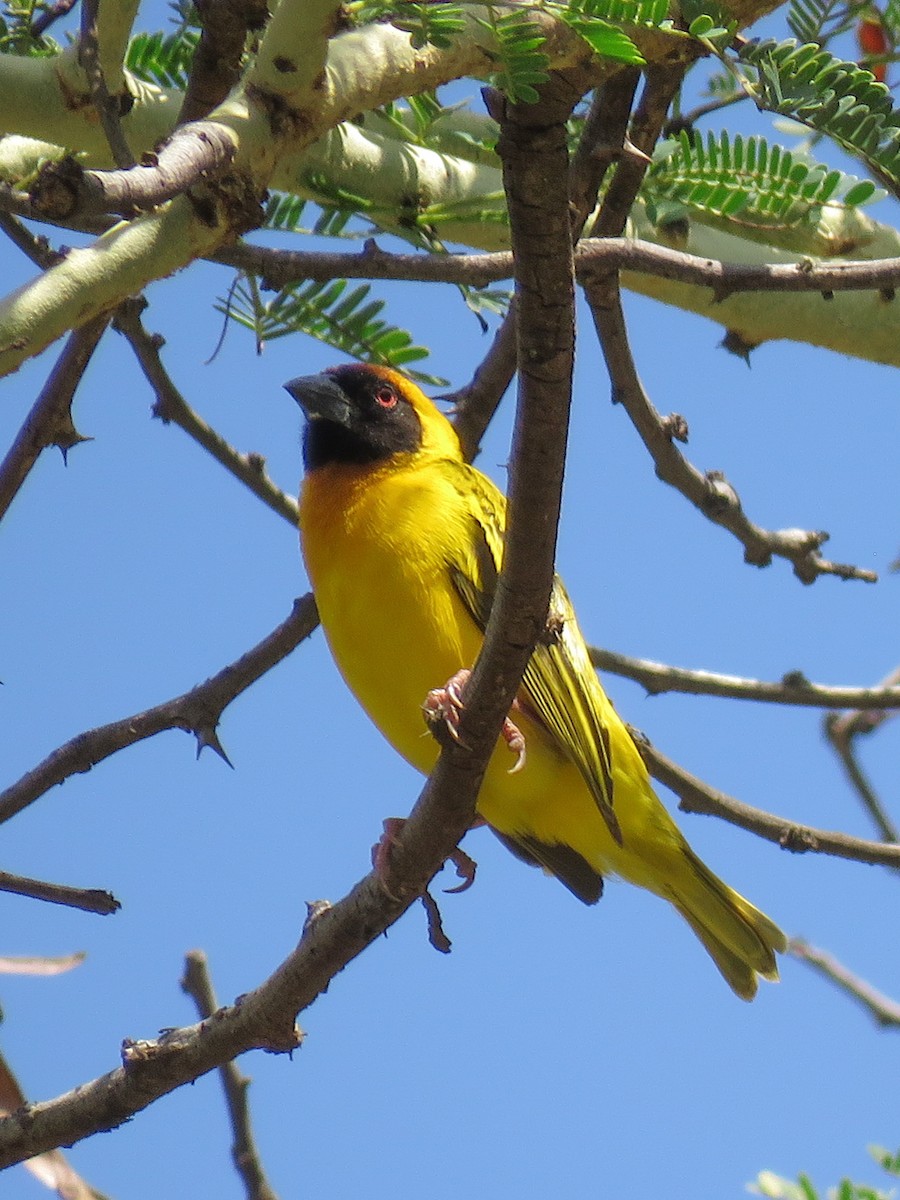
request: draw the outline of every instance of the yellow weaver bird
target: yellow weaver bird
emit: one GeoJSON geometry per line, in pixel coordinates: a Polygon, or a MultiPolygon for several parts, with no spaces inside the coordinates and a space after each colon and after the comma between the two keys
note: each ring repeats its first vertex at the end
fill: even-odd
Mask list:
{"type": "MultiPolygon", "coordinates": [[[[285,384],[309,418],[304,437],[305,478],[300,501],[300,528],[304,557],[330,649],[348,685],[385,737],[416,769],[429,773],[440,751],[434,738],[423,735],[423,703],[451,718],[462,703],[463,678],[479,653],[500,569],[506,500],[489,479],[464,461],[452,426],[410,379],[388,368],[353,364],[285,384]]],[[[770,919],[715,876],[693,852],[652,789],[644,762],[598,681],[565,589],[555,580],[547,639],[536,647],[525,673],[514,710],[488,765],[476,811],[517,856],[552,873],[581,900],[591,905],[601,897],[604,875],[617,875],[670,901],[690,925],[735,993],[748,1001],[757,993],[757,976],[777,980],[776,951],[785,951],[786,937],[770,919]],[[510,748],[520,754],[510,772],[510,748]]]]}

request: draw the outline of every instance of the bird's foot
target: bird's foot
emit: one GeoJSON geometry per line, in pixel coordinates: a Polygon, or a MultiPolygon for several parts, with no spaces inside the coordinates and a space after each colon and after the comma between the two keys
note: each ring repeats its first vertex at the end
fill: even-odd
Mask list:
{"type": "Polygon", "coordinates": [[[463,691],[471,676],[470,669],[462,668],[454,674],[445,686],[433,689],[427,694],[423,707],[426,723],[431,724],[443,723],[447,731],[454,740],[464,745],[460,737],[459,730],[460,716],[464,708],[463,691]]]}
{"type": "MultiPolygon", "coordinates": [[[[382,836],[372,848],[371,856],[373,867],[377,876],[386,887],[389,871],[391,853],[401,831],[406,822],[405,818],[390,817],[384,820],[382,836]]],[[[478,864],[458,846],[448,857],[446,861],[453,864],[457,875],[462,881],[459,885],[445,890],[449,894],[458,894],[467,890],[474,883],[478,864]]],[[[471,828],[475,828],[485,823],[482,818],[476,817],[471,828]]]]}
{"type": "MultiPolygon", "coordinates": [[[[444,687],[434,689],[428,693],[423,708],[426,721],[430,724],[442,722],[450,735],[458,742],[464,745],[459,733],[460,716],[465,706],[463,694],[471,676],[471,670],[463,668],[454,674],[444,687]]],[[[517,754],[516,763],[508,770],[510,774],[516,773],[524,767],[526,759],[526,743],[523,733],[508,716],[503,723],[501,734],[511,752],[517,754]]],[[[514,700],[513,711],[519,706],[514,700]]]]}

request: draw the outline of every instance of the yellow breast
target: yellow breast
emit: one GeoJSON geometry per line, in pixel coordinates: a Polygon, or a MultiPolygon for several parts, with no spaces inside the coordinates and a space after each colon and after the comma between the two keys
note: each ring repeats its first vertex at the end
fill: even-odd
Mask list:
{"type": "Polygon", "coordinates": [[[301,498],[301,526],[304,556],[331,651],[346,682],[379,728],[405,758],[421,771],[429,772],[437,756],[437,744],[427,733],[421,710],[428,691],[445,683],[462,666],[472,666],[482,639],[451,583],[442,546],[457,524],[464,537],[463,516],[454,490],[434,471],[394,470],[327,467],[306,478],[301,498]]]}

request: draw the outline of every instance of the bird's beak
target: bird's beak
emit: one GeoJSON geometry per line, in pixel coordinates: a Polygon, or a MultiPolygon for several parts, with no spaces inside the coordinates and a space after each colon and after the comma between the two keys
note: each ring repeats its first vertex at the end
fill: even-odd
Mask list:
{"type": "Polygon", "coordinates": [[[350,404],[343,390],[326,374],[296,377],[283,386],[302,408],[309,420],[323,419],[339,424],[346,424],[351,414],[350,404]]]}

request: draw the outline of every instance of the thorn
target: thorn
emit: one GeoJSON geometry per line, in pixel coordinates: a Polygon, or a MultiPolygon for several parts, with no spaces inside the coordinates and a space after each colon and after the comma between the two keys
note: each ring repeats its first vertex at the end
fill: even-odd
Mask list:
{"type": "Polygon", "coordinates": [[[653,159],[641,150],[625,135],[620,153],[624,156],[632,158],[641,163],[650,164],[653,159]]]}
{"type": "Polygon", "coordinates": [[[230,768],[234,769],[233,764],[228,757],[218,737],[215,726],[208,728],[197,728],[193,730],[197,743],[197,756],[198,760],[203,749],[208,748],[214,751],[230,768]]]}
{"type": "Polygon", "coordinates": [[[54,438],[52,444],[57,446],[61,453],[63,459],[64,465],[68,466],[68,453],[73,447],[82,443],[94,441],[94,437],[81,435],[72,425],[70,430],[63,431],[57,434],[54,438]]]}

